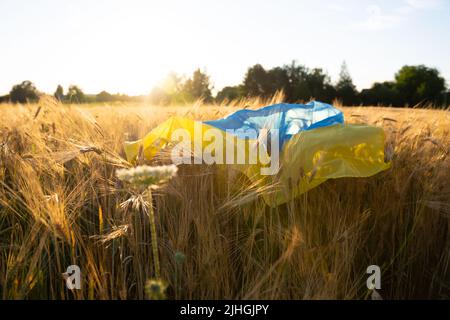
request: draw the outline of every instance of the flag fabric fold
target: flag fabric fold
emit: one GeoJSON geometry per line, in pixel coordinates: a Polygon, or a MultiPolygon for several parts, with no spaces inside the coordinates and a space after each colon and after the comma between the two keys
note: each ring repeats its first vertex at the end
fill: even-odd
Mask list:
{"type": "Polygon", "coordinates": [[[245,133],[248,129],[252,129],[259,133],[261,129],[279,130],[280,147],[294,135],[302,131],[331,125],[344,123],[344,117],[341,111],[328,104],[315,101],[305,104],[290,104],[284,103],[267,106],[257,110],[252,110],[246,109],[240,110],[222,119],[210,121],[206,121],[205,123],[223,130],[236,130],[238,137],[240,131],[245,133]]]}
{"type": "Polygon", "coordinates": [[[343,113],[329,104],[314,101],[307,104],[278,104],[255,110],[242,109],[222,119],[203,122],[177,117],[170,118],[156,127],[140,140],[132,142],[126,142],[124,147],[127,160],[134,164],[141,148],[146,159],[151,160],[163,149],[180,143],[180,136],[188,137],[192,153],[188,157],[200,158],[209,163],[206,159],[214,158],[219,165],[230,166],[246,175],[253,185],[259,185],[263,199],[269,206],[276,206],[284,203],[330,179],[349,177],[369,177],[389,168],[391,164],[385,162],[384,152],[385,136],[382,128],[366,125],[345,124],[343,113]],[[261,136],[264,131],[277,132],[277,150],[266,148],[264,153],[259,152],[256,161],[251,162],[251,156],[261,144],[261,136]],[[262,169],[272,165],[275,155],[279,157],[277,164],[280,169],[271,174],[262,174],[262,169]],[[238,158],[246,159],[246,163],[233,163],[238,158]],[[233,162],[225,162],[232,150],[233,162]],[[249,136],[247,132],[251,130],[254,134],[249,136]],[[215,142],[215,146],[211,147],[211,142],[215,142]]]}

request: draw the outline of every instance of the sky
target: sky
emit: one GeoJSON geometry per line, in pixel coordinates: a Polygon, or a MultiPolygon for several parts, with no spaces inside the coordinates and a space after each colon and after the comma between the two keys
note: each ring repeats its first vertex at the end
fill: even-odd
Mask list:
{"type": "Polygon", "coordinates": [[[293,60],[310,68],[321,67],[330,75],[332,81],[337,81],[341,64],[345,60],[357,89],[370,87],[376,81],[392,80],[396,71],[404,65],[421,64],[437,68],[450,85],[450,0],[318,0],[314,1],[294,0],[167,0],[161,1],[111,0],[0,0],[0,95],[8,93],[12,86],[25,80],[32,80],[39,90],[52,94],[59,83],[66,88],[75,83],[87,93],[96,93],[105,90],[111,93],[146,94],[170,72],[188,75],[198,67],[209,74],[216,90],[241,82],[248,67],[257,63],[267,68],[288,64],[293,60]]]}

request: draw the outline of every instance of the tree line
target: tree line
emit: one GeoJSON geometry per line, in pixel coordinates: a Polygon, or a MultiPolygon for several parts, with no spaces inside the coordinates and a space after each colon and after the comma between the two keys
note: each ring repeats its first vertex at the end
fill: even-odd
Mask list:
{"type": "Polygon", "coordinates": [[[450,93],[446,88],[445,79],[441,77],[438,70],[421,65],[413,66],[404,66],[395,74],[394,81],[376,82],[369,88],[358,91],[353,83],[345,61],[342,65],[338,81],[333,85],[328,74],[319,68],[310,69],[293,61],[291,64],[273,68],[268,70],[257,64],[249,68],[241,84],[237,86],[225,87],[218,93],[216,98],[218,101],[234,99],[241,97],[251,97],[255,96],[270,97],[278,91],[284,91],[286,102],[308,101],[312,99],[330,103],[337,100],[348,106],[357,105],[382,105],[399,107],[432,104],[436,106],[446,106],[450,101],[450,93]]]}
{"type": "MultiPolygon", "coordinates": [[[[158,85],[153,88],[148,96],[130,96],[122,94],[113,94],[103,91],[95,95],[85,93],[76,85],[69,86],[66,92],[60,84],[54,93],[55,98],[64,103],[72,103],[148,101],[155,104],[166,105],[187,103],[200,99],[208,103],[216,102],[221,103],[243,98],[256,97],[269,98],[279,91],[283,91],[286,102],[304,102],[313,99],[330,103],[338,99],[343,105],[382,105],[399,107],[421,105],[447,106],[450,101],[450,91],[447,90],[445,81],[437,69],[428,67],[424,65],[404,66],[396,72],[393,81],[377,82],[370,88],[357,91],[345,62],[342,65],[337,83],[332,83],[329,75],[320,68],[308,68],[293,61],[287,65],[266,69],[259,64],[249,67],[241,83],[235,86],[227,86],[213,95],[213,87],[209,76],[199,69],[195,70],[191,76],[186,78],[175,73],[171,73],[158,85]]],[[[32,82],[25,81],[20,84],[13,86],[9,94],[0,98],[0,102],[23,103],[37,101],[41,94],[32,82]]]]}

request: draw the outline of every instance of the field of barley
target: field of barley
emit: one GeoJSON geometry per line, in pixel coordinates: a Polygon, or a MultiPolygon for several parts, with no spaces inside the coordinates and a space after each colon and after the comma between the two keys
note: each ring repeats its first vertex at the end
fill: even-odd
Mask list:
{"type": "Polygon", "coordinates": [[[347,178],[328,181],[284,205],[274,208],[268,207],[244,176],[231,171],[220,172],[212,165],[180,165],[176,178],[153,192],[153,202],[127,188],[116,178],[115,170],[128,167],[123,151],[123,141],[138,139],[173,114],[199,120],[220,118],[240,108],[257,108],[280,99],[275,97],[273,101],[250,100],[233,103],[228,106],[210,106],[199,103],[190,106],[160,107],[143,104],[123,105],[62,105],[50,98],[43,98],[38,104],[20,105],[0,104],[0,299],[144,299],[150,297],[145,287],[148,280],[156,278],[152,250],[152,238],[149,217],[150,207],[154,207],[161,274],[151,289],[168,299],[370,299],[372,293],[366,286],[368,265],[378,265],[381,269],[381,289],[377,292],[385,299],[450,299],[450,114],[448,110],[400,109],[377,107],[341,107],[349,123],[365,123],[383,127],[386,134],[386,150],[393,162],[390,169],[369,178],[347,178]],[[70,264],[81,268],[81,290],[68,290],[63,275],[70,264]]]}

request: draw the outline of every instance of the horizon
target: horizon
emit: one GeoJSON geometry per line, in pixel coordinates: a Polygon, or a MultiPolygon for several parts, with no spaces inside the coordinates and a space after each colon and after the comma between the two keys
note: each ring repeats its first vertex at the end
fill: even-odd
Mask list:
{"type": "Polygon", "coordinates": [[[309,68],[322,68],[330,77],[333,84],[337,81],[342,62],[346,61],[351,76],[358,90],[371,87],[373,83],[393,80],[395,73],[404,65],[424,65],[438,69],[449,85],[450,77],[450,43],[442,41],[450,27],[450,23],[446,17],[450,11],[450,4],[440,0],[354,1],[320,1],[313,3],[286,0],[261,4],[254,1],[243,3],[235,1],[209,3],[205,1],[186,3],[178,0],[165,2],[122,1],[69,1],[62,4],[53,0],[31,1],[15,1],[8,0],[0,2],[0,11],[9,13],[0,22],[0,34],[2,38],[0,68],[0,95],[8,94],[12,86],[26,80],[32,81],[40,91],[52,94],[60,83],[65,89],[72,84],[79,86],[86,94],[96,94],[102,91],[133,96],[146,95],[171,72],[188,76],[197,68],[204,70],[210,77],[215,93],[224,87],[237,85],[242,82],[247,68],[259,62],[266,69],[290,63],[293,59],[309,68]]]}

